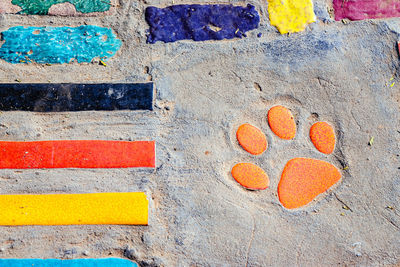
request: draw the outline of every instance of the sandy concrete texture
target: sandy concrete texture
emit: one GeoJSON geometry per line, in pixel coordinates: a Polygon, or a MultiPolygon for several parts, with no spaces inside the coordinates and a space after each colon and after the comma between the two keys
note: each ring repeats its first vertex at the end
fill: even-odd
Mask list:
{"type": "MultiPolygon", "coordinates": [[[[53,140],[66,139],[157,140],[157,166],[156,170],[134,169],[112,169],[0,170],[0,194],[120,192],[141,191],[148,193],[150,203],[150,226],[48,226],[0,227],[0,258],[38,258],[127,257],[145,266],[394,266],[400,263],[400,97],[399,56],[396,45],[400,32],[400,18],[352,22],[335,22],[329,16],[330,3],[318,0],[314,4],[318,20],[301,33],[282,36],[269,22],[266,1],[254,0],[246,2],[255,5],[261,16],[260,28],[249,33],[248,37],[240,40],[146,44],[145,7],[151,5],[163,6],[189,2],[174,0],[120,0],[120,7],[113,16],[75,17],[0,15],[0,32],[17,25],[34,26],[76,26],[84,24],[111,27],[123,43],[121,50],[103,66],[98,64],[42,65],[10,64],[0,60],[0,82],[47,82],[62,83],[139,82],[154,81],[156,86],[155,111],[131,111],[56,113],[0,112],[0,140],[53,140]],[[342,179],[336,186],[302,209],[291,211],[282,207],[276,194],[279,178],[286,162],[295,157],[309,157],[326,160],[341,169],[342,179]],[[263,168],[270,176],[270,187],[263,191],[247,191],[232,179],[230,170],[237,162],[252,162],[263,168]],[[266,118],[268,109],[276,104],[281,104],[291,109],[298,125],[296,137],[292,141],[280,140],[269,129],[266,118]],[[269,144],[268,150],[260,156],[251,156],[237,144],[235,130],[241,123],[252,123],[266,134],[269,144]],[[319,119],[334,125],[338,143],[333,154],[326,156],[315,149],[308,136],[311,125],[319,119]],[[372,136],[375,140],[372,146],[367,145],[372,136]]],[[[216,3],[246,4],[242,1],[212,1],[216,3]]],[[[211,3],[198,0],[189,3],[211,3]]]]}

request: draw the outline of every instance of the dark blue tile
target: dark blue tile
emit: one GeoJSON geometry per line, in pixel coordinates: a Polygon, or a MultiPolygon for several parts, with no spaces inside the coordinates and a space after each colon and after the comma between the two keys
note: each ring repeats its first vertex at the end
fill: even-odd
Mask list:
{"type": "Polygon", "coordinates": [[[239,38],[246,37],[245,32],[258,28],[260,17],[254,6],[248,4],[246,7],[229,5],[175,5],[164,8],[148,7],[145,13],[146,20],[150,27],[147,43],[154,43],[158,41],[169,42],[174,42],[179,40],[190,39],[195,41],[216,40],[239,38]]]}

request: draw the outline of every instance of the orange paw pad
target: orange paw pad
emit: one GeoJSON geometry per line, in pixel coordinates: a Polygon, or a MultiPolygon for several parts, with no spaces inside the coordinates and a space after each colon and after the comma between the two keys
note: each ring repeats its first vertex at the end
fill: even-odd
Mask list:
{"type": "Polygon", "coordinates": [[[315,122],[317,123],[313,124],[310,130],[310,137],[312,142],[316,148],[318,150],[323,153],[327,154],[331,154],[333,151],[336,143],[334,131],[332,126],[329,124],[325,122],[315,122]]]}
{"type": "Polygon", "coordinates": [[[267,140],[265,135],[257,128],[256,127],[249,124],[242,124],[238,129],[236,135],[238,141],[241,146],[248,152],[254,155],[259,155],[263,153],[267,148],[267,140]]]}
{"type": "Polygon", "coordinates": [[[340,180],[341,174],[337,168],[331,164],[324,161],[307,158],[294,158],[287,163],[283,171],[278,187],[278,195],[280,201],[285,208],[292,209],[301,207],[309,203],[320,194],[328,190],[329,188],[340,180]]]}
{"type": "Polygon", "coordinates": [[[253,164],[249,163],[237,163],[232,169],[231,173],[234,179],[240,184],[246,188],[254,190],[261,190],[266,189],[269,185],[269,178],[267,174],[259,167],[253,164]]]}
{"type": "Polygon", "coordinates": [[[269,110],[268,115],[268,122],[272,131],[280,138],[289,140],[294,138],[296,133],[296,124],[293,116],[289,109],[286,108],[282,106],[274,106],[269,110]]]}

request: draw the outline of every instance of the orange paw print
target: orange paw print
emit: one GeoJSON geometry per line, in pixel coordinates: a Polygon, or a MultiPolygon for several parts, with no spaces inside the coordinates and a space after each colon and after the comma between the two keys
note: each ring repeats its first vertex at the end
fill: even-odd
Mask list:
{"type": "MultiPolygon", "coordinates": [[[[302,207],[310,203],[319,195],[325,192],[341,179],[341,173],[335,166],[325,161],[309,158],[293,158],[287,162],[282,172],[278,187],[278,192],[279,200],[284,207],[288,209],[294,209],[302,207]]],[[[269,187],[269,178],[265,171],[256,165],[251,163],[238,163],[231,170],[232,177],[240,184],[244,187],[251,190],[263,190],[269,187]]],[[[268,123],[272,132],[281,139],[290,140],[296,137],[296,124],[293,116],[290,110],[285,107],[279,105],[271,108],[268,112],[268,123]]],[[[241,147],[249,153],[253,155],[260,155],[266,151],[268,147],[267,139],[265,135],[261,130],[254,126],[246,123],[240,126],[236,133],[236,137],[241,147]]],[[[335,133],[333,127],[326,122],[316,122],[310,127],[309,136],[316,149],[320,152],[326,154],[330,154],[334,151],[336,142],[335,133]]]]}

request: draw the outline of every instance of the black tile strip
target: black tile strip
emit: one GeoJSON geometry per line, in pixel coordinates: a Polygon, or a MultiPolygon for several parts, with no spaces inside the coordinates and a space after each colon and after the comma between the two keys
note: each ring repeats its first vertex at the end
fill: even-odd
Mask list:
{"type": "Polygon", "coordinates": [[[43,84],[30,84],[24,83],[0,84],[0,111],[24,111],[47,112],[81,111],[102,110],[153,110],[153,83],[115,84],[116,83],[90,84],[53,84],[49,83],[43,84]]]}

